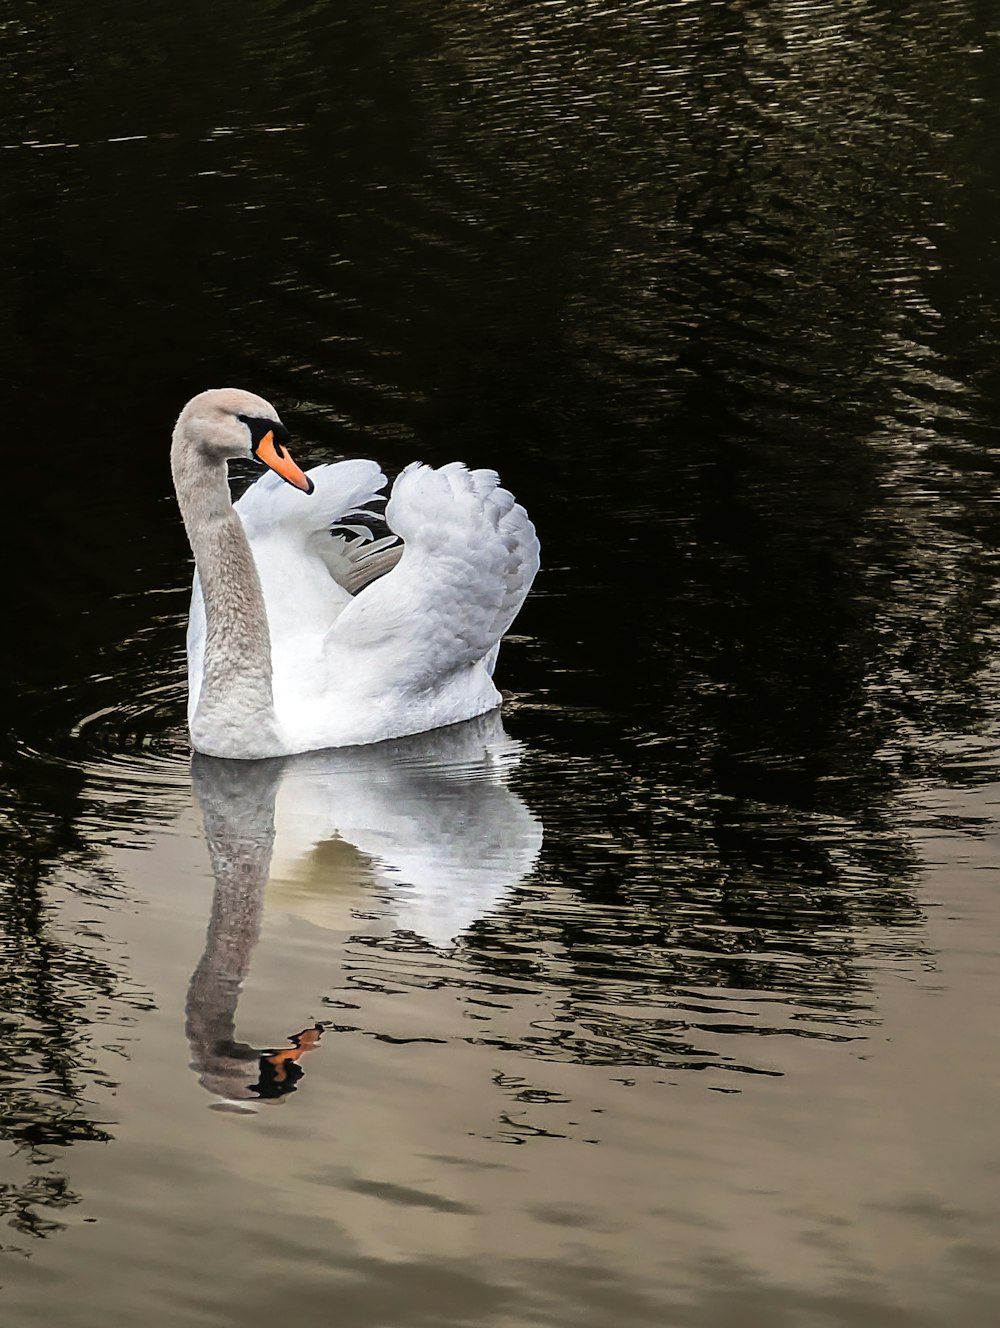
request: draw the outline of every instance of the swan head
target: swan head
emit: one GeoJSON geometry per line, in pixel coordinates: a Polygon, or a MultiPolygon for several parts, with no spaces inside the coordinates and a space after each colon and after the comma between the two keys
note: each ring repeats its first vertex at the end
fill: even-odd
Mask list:
{"type": "Polygon", "coordinates": [[[174,432],[175,446],[185,447],[210,461],[221,462],[238,458],[253,458],[267,466],[289,483],[306,493],[313,493],[313,483],[292,458],[285,445],[289,436],[274,407],[264,399],[241,389],[225,388],[205,391],[191,399],[182,410],[174,432]]]}

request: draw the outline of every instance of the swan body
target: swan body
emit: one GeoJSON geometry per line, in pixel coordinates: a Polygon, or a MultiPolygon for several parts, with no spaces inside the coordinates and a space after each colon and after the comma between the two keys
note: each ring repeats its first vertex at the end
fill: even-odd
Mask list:
{"type": "Polygon", "coordinates": [[[415,462],[397,476],[384,513],[392,535],[377,541],[351,528],[351,519],[372,515],[371,504],[384,500],[385,477],[374,461],[352,460],[299,471],[280,440],[287,436],[271,403],[235,388],[200,393],[183,409],[174,431],[171,458],[175,490],[197,566],[188,629],[189,727],[194,748],[210,756],[250,759],[370,743],[442,727],[486,713],[501,702],[492,678],[499,642],[520,609],[538,567],[538,542],[530,519],[492,472],[454,463],[434,469],[415,462]],[[256,456],[272,468],[233,505],[228,489],[227,459],[256,456]]]}

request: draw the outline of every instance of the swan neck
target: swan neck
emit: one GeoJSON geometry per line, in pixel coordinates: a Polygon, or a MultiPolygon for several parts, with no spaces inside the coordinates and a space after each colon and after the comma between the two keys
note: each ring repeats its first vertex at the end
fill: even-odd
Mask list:
{"type": "Polygon", "coordinates": [[[200,579],[206,615],[206,637],[201,688],[190,726],[195,749],[216,756],[253,757],[276,753],[270,636],[264,599],[254,559],[241,522],[231,503],[226,462],[207,457],[194,447],[179,426],[170,457],[178,502],[200,579]]]}

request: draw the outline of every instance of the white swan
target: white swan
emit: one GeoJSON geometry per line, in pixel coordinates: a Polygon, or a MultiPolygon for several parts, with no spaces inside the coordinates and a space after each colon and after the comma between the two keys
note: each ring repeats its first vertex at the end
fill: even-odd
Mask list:
{"type": "Polygon", "coordinates": [[[174,430],[170,459],[177,498],[197,567],[188,630],[189,728],[196,751],[220,757],[251,759],[381,741],[466,720],[495,708],[502,698],[491,680],[499,643],[522,604],[538,568],[538,542],[531,521],[491,470],[470,471],[457,462],[436,470],[414,462],[394,482],[384,517],[396,537],[377,540],[331,534],[330,526],[370,512],[387,480],[373,461],[352,460],[301,471],[283,446],[288,435],[268,401],[239,389],[201,392],[183,408],[174,430]],[[228,487],[227,460],[254,456],[272,469],[233,506],[228,487]]]}

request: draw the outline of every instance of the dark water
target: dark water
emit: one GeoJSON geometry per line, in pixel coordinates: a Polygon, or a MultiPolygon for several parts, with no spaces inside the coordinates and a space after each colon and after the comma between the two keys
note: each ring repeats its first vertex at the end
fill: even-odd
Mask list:
{"type": "Polygon", "coordinates": [[[0,1308],[18,1326],[327,1324],[936,1328],[997,1322],[1000,844],[998,543],[1000,17],[978,0],[755,0],[312,3],[86,5],[23,4],[0,24],[5,503],[1,825],[0,1308]],[[188,395],[229,383],[275,401],[305,461],[371,454],[392,474],[411,458],[496,465],[537,522],[544,569],[501,657],[504,728],[492,724],[374,750],[235,769],[190,762],[184,731],[183,633],[190,568],[166,467],[170,424],[188,395]]]}

